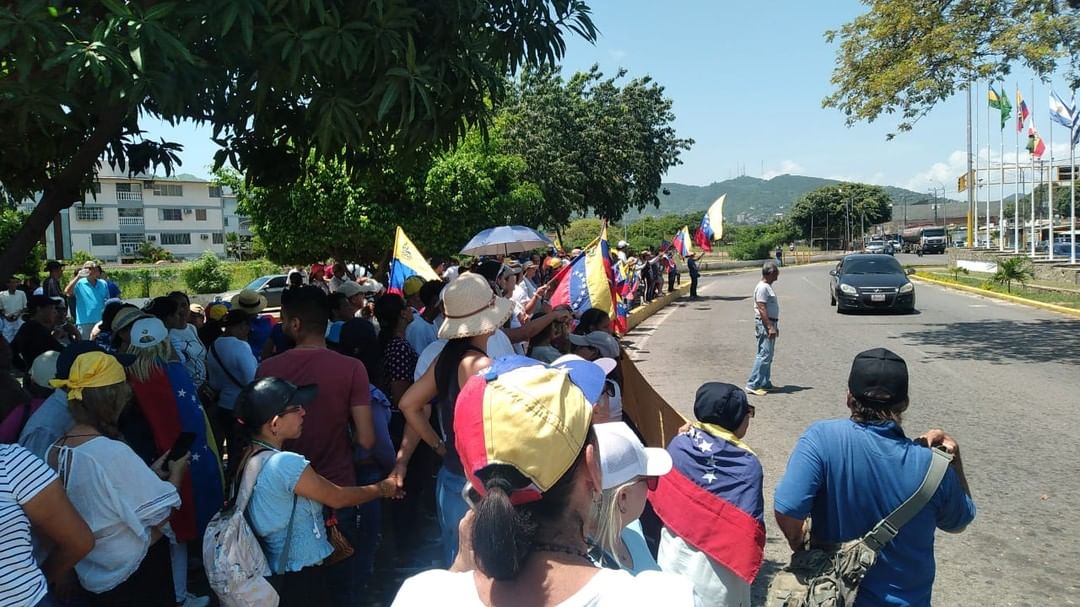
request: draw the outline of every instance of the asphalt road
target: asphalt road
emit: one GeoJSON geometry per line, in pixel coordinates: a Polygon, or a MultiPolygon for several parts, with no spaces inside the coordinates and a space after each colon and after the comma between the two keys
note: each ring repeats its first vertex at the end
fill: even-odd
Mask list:
{"type": "MultiPolygon", "coordinates": [[[[764,465],[768,560],[757,582],[763,583],[788,560],[789,552],[772,517],[772,494],[798,436],[815,419],[846,417],[846,379],[854,354],[881,345],[906,358],[911,376],[911,404],[903,425],[911,437],[938,426],[958,439],[978,511],[976,521],[961,535],[937,533],[935,606],[1074,605],[1080,603],[1080,423],[1077,419],[1080,390],[1080,320],[924,284],[916,284],[917,315],[838,315],[828,302],[828,264],[783,268],[776,286],[781,312],[780,333],[773,370],[773,384],[784,387],[777,393],[750,398],[757,410],[747,438],[764,465]]],[[[627,337],[628,348],[641,369],[667,401],[691,419],[695,388],[705,381],[725,381],[744,386],[755,354],[752,295],[758,272],[702,278],[699,301],[680,300],[646,321],[627,337]]],[[[936,263],[943,257],[903,256],[902,263],[936,263]]]]}

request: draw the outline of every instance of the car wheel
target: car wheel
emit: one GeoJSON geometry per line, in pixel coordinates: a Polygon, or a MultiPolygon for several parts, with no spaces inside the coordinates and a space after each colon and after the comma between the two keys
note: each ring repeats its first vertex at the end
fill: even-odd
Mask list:
{"type": "Polygon", "coordinates": [[[845,312],[839,303],[838,302],[835,309],[837,314],[842,314],[845,312]]]}

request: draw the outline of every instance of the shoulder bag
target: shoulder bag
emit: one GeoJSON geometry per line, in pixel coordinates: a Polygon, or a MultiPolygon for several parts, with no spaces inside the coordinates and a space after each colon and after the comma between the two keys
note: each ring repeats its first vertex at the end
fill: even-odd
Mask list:
{"type": "Polygon", "coordinates": [[[928,504],[939,486],[953,457],[941,449],[934,448],[930,467],[917,491],[861,538],[838,545],[813,547],[795,552],[789,565],[779,572],[770,583],[766,607],[851,607],[855,602],[859,587],[868,570],[874,565],[879,551],[895,537],[901,528],[928,504]]]}
{"type": "MultiPolygon", "coordinates": [[[[205,407],[211,407],[216,406],[220,397],[220,391],[211,386],[209,379],[209,372],[208,370],[206,380],[199,386],[198,391],[199,398],[205,407]]],[[[216,340],[210,344],[210,352],[230,381],[239,388],[243,388],[245,386],[235,378],[223,362],[216,350],[216,340]]]]}

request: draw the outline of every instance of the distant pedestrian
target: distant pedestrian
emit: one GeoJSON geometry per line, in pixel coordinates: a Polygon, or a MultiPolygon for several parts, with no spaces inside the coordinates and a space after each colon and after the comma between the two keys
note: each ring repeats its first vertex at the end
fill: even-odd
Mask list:
{"type": "Polygon", "coordinates": [[[687,264],[688,272],[690,279],[690,298],[697,298],[698,296],[697,290],[700,273],[697,262],[704,255],[704,251],[699,253],[688,255],[685,259],[687,264]]]}
{"type": "Polygon", "coordinates": [[[757,342],[757,352],[753,368],[746,384],[746,392],[760,396],[775,388],[771,382],[771,370],[775,349],[775,343],[778,336],[779,309],[777,297],[772,285],[778,279],[779,271],[776,262],[768,261],[763,264],[761,280],[754,289],[755,331],[757,342]]]}
{"type": "Polygon", "coordinates": [[[775,250],[775,257],[776,263],[778,267],[783,267],[783,252],[782,247],[778,244],[775,250]]]}
{"type": "Polygon", "coordinates": [[[64,297],[64,290],[61,281],[63,274],[63,265],[54,260],[50,260],[45,264],[44,269],[49,274],[42,285],[42,294],[51,297],[64,297]]]}
{"type": "Polygon", "coordinates": [[[27,296],[25,292],[18,289],[19,281],[17,276],[12,275],[8,277],[5,291],[0,292],[0,326],[3,336],[9,343],[13,341],[23,323],[22,316],[27,307],[27,296]]]}

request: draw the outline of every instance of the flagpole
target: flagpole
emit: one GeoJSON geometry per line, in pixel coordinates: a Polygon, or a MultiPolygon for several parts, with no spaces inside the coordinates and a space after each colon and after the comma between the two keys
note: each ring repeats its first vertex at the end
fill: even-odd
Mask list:
{"type": "Polygon", "coordinates": [[[978,105],[975,105],[975,153],[974,162],[975,164],[974,183],[969,185],[975,188],[974,197],[974,239],[972,244],[972,248],[977,247],[979,227],[978,225],[979,217],[979,175],[980,167],[979,150],[980,148],[979,115],[978,105]]]}
{"type": "Polygon", "coordinates": [[[1004,196],[1005,171],[1004,154],[1004,126],[1002,123],[1000,131],[1000,139],[999,162],[1000,171],[999,190],[999,247],[1001,252],[1005,252],[1005,230],[1003,226],[1004,220],[1004,208],[1003,204],[1004,196]]]}
{"type": "MultiPolygon", "coordinates": [[[[1015,139],[1014,176],[1014,224],[1013,228],[1014,236],[1013,252],[1018,254],[1020,245],[1019,204],[1019,183],[1021,177],[1019,167],[1020,167],[1019,158],[1019,136],[1017,132],[1015,139]]],[[[1015,89],[1019,92],[1018,83],[1015,89]]]]}
{"type": "MultiPolygon", "coordinates": [[[[1076,185],[1077,177],[1075,169],[1076,168],[1075,153],[1075,143],[1070,130],[1070,164],[1071,214],[1070,227],[1071,233],[1070,264],[1076,264],[1077,260],[1076,255],[1076,185]]],[[[1074,125],[1073,130],[1076,129],[1075,123],[1077,119],[1074,112],[1074,125]]]]}
{"type": "Polygon", "coordinates": [[[1048,251],[1050,260],[1054,261],[1053,232],[1054,228],[1053,224],[1054,218],[1054,198],[1053,194],[1054,172],[1053,141],[1053,119],[1049,124],[1049,136],[1050,148],[1049,169],[1047,177],[1048,203],[1050,223],[1050,229],[1048,241],[1049,243],[1048,251]]]}
{"type": "Polygon", "coordinates": [[[990,229],[991,215],[991,187],[990,183],[991,179],[992,161],[991,124],[992,122],[988,108],[987,123],[987,142],[988,158],[986,170],[986,183],[987,187],[986,202],[986,244],[988,251],[991,246],[991,233],[990,229]]]}
{"type": "MultiPolygon", "coordinates": [[[[972,162],[972,83],[969,79],[967,90],[967,150],[966,177],[968,182],[977,181],[977,177],[973,180],[972,162]]],[[[976,203],[976,198],[974,198],[976,183],[968,183],[967,191],[968,205],[966,217],[967,246],[969,250],[974,248],[975,227],[974,222],[976,216],[973,211],[973,207],[976,203]]]]}

